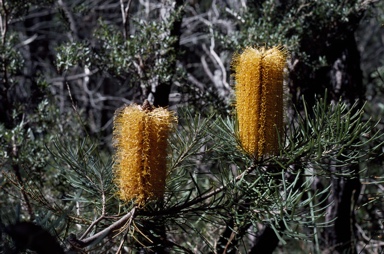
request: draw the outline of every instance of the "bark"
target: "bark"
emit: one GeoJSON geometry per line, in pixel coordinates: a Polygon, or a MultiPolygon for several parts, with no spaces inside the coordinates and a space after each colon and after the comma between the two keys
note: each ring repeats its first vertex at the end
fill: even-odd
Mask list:
{"type": "MultiPolygon", "coordinates": [[[[335,218],[334,225],[326,231],[326,240],[327,246],[330,246],[329,253],[357,253],[356,246],[356,239],[355,216],[354,212],[355,204],[359,195],[361,183],[358,177],[354,178],[335,178],[332,182],[332,196],[329,198],[333,205],[328,210],[327,220],[331,220],[335,218]]],[[[352,168],[353,172],[358,172],[358,165],[354,165],[352,168]]]]}
{"type": "Polygon", "coordinates": [[[271,227],[267,225],[263,230],[259,236],[257,238],[253,247],[252,248],[249,252],[249,254],[256,254],[260,253],[267,254],[272,254],[273,252],[276,248],[278,246],[279,240],[275,232],[271,227]]]}
{"type": "MultiPolygon", "coordinates": [[[[238,249],[237,248],[242,238],[246,235],[247,231],[251,226],[253,224],[249,223],[245,223],[242,225],[236,225],[235,220],[234,218],[230,218],[226,224],[226,226],[219,238],[216,245],[216,252],[214,253],[225,254],[234,254],[238,253],[238,249]]],[[[239,214],[245,214],[246,211],[241,211],[244,209],[248,209],[250,205],[246,204],[245,203],[245,208],[240,206],[239,210],[239,214]]]]}
{"type": "MultiPolygon", "coordinates": [[[[331,168],[331,171],[338,173],[343,170],[349,170],[351,173],[350,177],[340,177],[332,179],[332,196],[330,197],[332,205],[328,211],[328,221],[335,218],[334,226],[326,231],[326,241],[328,246],[334,247],[333,253],[357,253],[355,242],[356,235],[354,207],[360,192],[361,183],[359,177],[359,165],[355,164],[347,168],[331,168]]],[[[343,51],[340,58],[336,60],[330,73],[334,96],[340,96],[346,101],[352,103],[356,100],[363,103],[365,91],[362,82],[362,73],[360,67],[360,58],[356,42],[352,33],[346,43],[346,47],[343,51]]]]}
{"type": "MultiPolygon", "coordinates": [[[[167,72],[172,77],[167,79],[160,82],[155,91],[154,96],[154,106],[159,107],[165,107],[169,106],[169,97],[171,90],[171,86],[173,81],[173,77],[176,72],[176,64],[177,58],[169,58],[171,62],[169,64],[167,72]]],[[[176,54],[179,52],[180,44],[181,28],[182,22],[183,12],[177,15],[178,16],[173,23],[171,28],[170,35],[171,37],[175,38],[175,40],[170,47],[171,49],[171,53],[176,54]]],[[[175,7],[175,12],[181,9],[184,3],[184,0],[176,0],[175,7]]]]}
{"type": "Polygon", "coordinates": [[[303,37],[300,43],[300,52],[307,54],[311,63],[315,63],[319,57],[324,57],[327,64],[317,69],[302,60],[297,56],[293,56],[289,68],[289,78],[288,85],[294,104],[301,109],[301,99],[303,96],[308,104],[308,108],[312,108],[316,101],[316,96],[324,96],[326,90],[329,100],[338,102],[340,98],[344,101],[352,103],[356,100],[360,100],[364,99],[365,89],[362,84],[362,72],[360,66],[360,56],[358,51],[354,33],[360,21],[362,14],[358,12],[356,15],[348,17],[351,22],[347,23],[340,22],[335,24],[331,23],[327,27],[317,28],[314,24],[311,28],[310,36],[303,37]]]}
{"type": "Polygon", "coordinates": [[[235,245],[236,247],[235,238],[235,231],[234,233],[235,224],[233,219],[230,219],[227,223],[227,224],[219,239],[218,240],[216,249],[216,253],[221,253],[219,254],[228,253],[226,254],[236,253],[235,245]]]}
{"type": "MultiPolygon", "coordinates": [[[[357,25],[359,19],[357,18],[353,21],[357,23],[343,30],[337,30],[341,35],[334,40],[329,47],[324,47],[320,55],[324,55],[331,64],[316,70],[312,74],[310,67],[298,61],[297,60],[295,68],[290,73],[290,89],[293,94],[297,96],[295,103],[299,105],[299,99],[303,94],[310,109],[314,105],[316,96],[323,96],[326,90],[328,100],[336,102],[341,99],[345,102],[352,104],[357,100],[362,103],[364,99],[365,89],[362,83],[362,73],[360,67],[360,57],[354,35],[354,29],[357,25]]],[[[348,168],[342,168],[330,166],[329,171],[336,174],[346,170],[351,172],[348,177],[340,177],[334,176],[332,180],[332,191],[329,201],[331,205],[328,210],[327,221],[335,219],[333,226],[325,230],[325,242],[322,246],[329,246],[331,253],[356,253],[354,220],[355,222],[354,205],[360,192],[359,166],[356,163],[348,168]]],[[[329,32],[326,32],[333,34],[337,31],[329,32]]],[[[307,46],[302,46],[308,51],[307,46]]]]}
{"type": "Polygon", "coordinates": [[[26,249],[34,251],[41,254],[47,254],[51,253],[64,254],[64,252],[62,248],[56,239],[45,229],[38,225],[34,224],[30,222],[18,222],[18,223],[5,227],[4,232],[8,234],[13,240],[17,250],[21,252],[26,249]]]}

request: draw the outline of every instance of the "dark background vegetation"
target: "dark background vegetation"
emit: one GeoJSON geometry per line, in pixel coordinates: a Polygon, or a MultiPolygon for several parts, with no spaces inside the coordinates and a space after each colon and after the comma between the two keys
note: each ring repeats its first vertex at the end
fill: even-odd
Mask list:
{"type": "MultiPolygon", "coordinates": [[[[366,0],[331,0],[327,1],[283,0],[226,1],[222,0],[139,0],[96,0],[86,1],[70,0],[44,1],[0,0],[1,31],[0,56],[0,243],[0,253],[15,252],[24,248],[7,234],[18,221],[30,221],[43,226],[66,248],[70,233],[79,234],[85,231],[80,225],[89,225],[100,211],[100,206],[90,192],[82,198],[93,204],[79,209],[77,202],[71,207],[68,181],[71,177],[63,173],[73,157],[80,156],[81,150],[64,151],[59,147],[88,147],[89,151],[97,147],[97,156],[107,161],[113,154],[111,138],[114,111],[125,104],[140,103],[147,99],[156,106],[168,107],[173,111],[187,107],[192,117],[198,115],[204,118],[213,114],[225,117],[233,115],[233,79],[231,75],[231,61],[233,54],[246,46],[283,46],[288,53],[286,76],[287,126],[304,110],[303,97],[310,110],[322,96],[330,103],[342,101],[347,105],[357,104],[361,108],[366,101],[364,120],[372,122],[372,130],[381,131],[384,108],[384,1],[366,0]],[[70,207],[64,212],[60,205],[70,207]]],[[[318,178],[315,188],[324,189],[325,182],[330,183],[327,211],[323,220],[333,222],[319,230],[318,245],[306,239],[285,236],[285,245],[269,227],[260,223],[258,233],[240,244],[241,240],[227,241],[234,229],[228,231],[234,222],[227,217],[221,225],[207,227],[195,225],[200,231],[212,231],[212,245],[192,241],[179,249],[193,253],[236,253],[235,249],[220,247],[220,243],[227,247],[250,245],[247,251],[255,253],[298,253],[311,251],[317,253],[382,253],[384,249],[383,230],[383,197],[384,191],[382,147],[370,155],[370,161],[359,161],[340,168],[329,165],[329,174],[318,178]],[[269,251],[259,244],[269,242],[269,251]]],[[[116,253],[120,242],[111,238],[93,253],[116,253]]],[[[180,234],[169,238],[175,243],[188,242],[188,229],[183,229],[180,234]]],[[[118,214],[116,199],[108,209],[115,210],[109,214],[118,214]]],[[[108,226],[108,219],[96,227],[100,229],[108,226]]],[[[106,195],[113,196],[114,191],[112,186],[106,195]]],[[[216,162],[205,159],[210,166],[216,162]]],[[[181,125],[189,119],[180,119],[181,125]]],[[[81,164],[77,173],[81,174],[81,164]]]]}

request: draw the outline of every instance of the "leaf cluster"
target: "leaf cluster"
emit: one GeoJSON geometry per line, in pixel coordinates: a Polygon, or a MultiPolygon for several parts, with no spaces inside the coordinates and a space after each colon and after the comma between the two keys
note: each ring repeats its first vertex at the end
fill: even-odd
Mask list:
{"type": "Polygon", "coordinates": [[[325,98],[320,100],[312,109],[308,109],[305,103],[304,112],[299,115],[297,122],[290,125],[291,130],[286,137],[286,144],[282,144],[281,157],[285,161],[282,165],[285,169],[289,164],[310,165],[326,174],[330,164],[335,167],[339,168],[353,165],[370,158],[372,152],[377,151],[382,145],[383,133],[375,128],[378,123],[365,118],[364,106],[360,107],[358,102],[350,106],[346,103],[340,101],[336,103],[329,104],[325,98]]]}
{"type": "Polygon", "coordinates": [[[94,211],[95,208],[100,213],[104,213],[114,205],[115,186],[113,181],[112,164],[112,160],[107,158],[106,163],[103,158],[105,155],[100,154],[96,146],[88,141],[84,140],[78,142],[77,146],[73,146],[59,140],[54,140],[53,146],[50,150],[52,156],[55,160],[57,165],[62,166],[61,172],[69,185],[65,194],[64,201],[72,201],[80,204],[77,211],[78,214],[87,215],[79,210],[85,209],[85,211],[94,211]]]}

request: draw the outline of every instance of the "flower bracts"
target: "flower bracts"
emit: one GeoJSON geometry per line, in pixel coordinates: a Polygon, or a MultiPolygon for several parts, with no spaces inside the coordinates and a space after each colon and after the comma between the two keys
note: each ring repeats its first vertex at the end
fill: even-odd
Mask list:
{"type": "Polygon", "coordinates": [[[164,196],[165,187],[166,173],[167,141],[168,135],[176,119],[173,113],[163,108],[151,108],[151,106],[145,106],[131,105],[115,112],[113,137],[116,150],[114,167],[116,176],[115,181],[119,188],[119,196],[124,201],[134,200],[137,204],[142,205],[149,199],[160,199],[164,196]]]}
{"type": "Polygon", "coordinates": [[[236,100],[236,110],[239,127],[239,136],[243,149],[248,153],[253,155],[257,158],[267,154],[272,155],[278,153],[279,146],[278,143],[283,131],[283,70],[285,65],[286,57],[285,53],[276,47],[267,50],[263,48],[259,49],[248,47],[240,54],[234,56],[232,66],[235,72],[236,88],[235,86],[236,100]]]}

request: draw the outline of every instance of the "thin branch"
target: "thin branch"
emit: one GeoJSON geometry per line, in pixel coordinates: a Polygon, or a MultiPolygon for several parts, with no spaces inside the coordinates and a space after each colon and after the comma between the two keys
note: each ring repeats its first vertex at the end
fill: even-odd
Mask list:
{"type": "Polygon", "coordinates": [[[47,81],[48,83],[63,82],[68,81],[72,81],[80,79],[91,76],[97,73],[100,70],[97,68],[93,70],[85,73],[82,73],[74,75],[61,77],[54,78],[50,79],[47,81]]]}
{"type": "Polygon", "coordinates": [[[71,100],[73,109],[77,112],[77,110],[76,105],[72,96],[72,95],[68,82],[66,82],[66,85],[70,99],[71,100]]]}
{"type": "Polygon", "coordinates": [[[123,26],[124,30],[124,37],[126,41],[128,37],[129,24],[129,20],[128,16],[132,0],[128,0],[127,6],[124,6],[124,0],[120,0],[121,11],[122,15],[123,26]]]}
{"type": "Polygon", "coordinates": [[[2,39],[1,37],[2,43],[2,45],[5,45],[6,40],[6,36],[8,29],[8,15],[9,17],[8,11],[5,4],[5,0],[0,0],[0,4],[2,11],[2,12],[0,15],[0,25],[1,33],[2,39]]]}
{"type": "Polygon", "coordinates": [[[103,219],[105,218],[105,214],[102,214],[99,218],[92,222],[91,224],[83,234],[80,238],[80,240],[84,238],[85,238],[85,237],[95,225],[103,219]]]}
{"type": "MultiPolygon", "coordinates": [[[[118,229],[122,227],[130,220],[132,220],[134,215],[138,215],[140,213],[135,213],[136,207],[134,207],[131,211],[114,223],[108,227],[92,236],[85,239],[80,240],[73,237],[73,235],[71,239],[68,239],[70,243],[79,247],[83,248],[91,244],[96,240],[100,238],[104,238],[111,234],[111,232],[118,229]]],[[[186,208],[205,201],[207,199],[225,190],[228,185],[223,185],[212,191],[202,195],[199,197],[183,204],[163,211],[157,211],[156,213],[157,215],[162,214],[168,214],[178,212],[186,208]]],[[[241,174],[236,177],[230,184],[235,183],[254,170],[256,166],[251,166],[241,174]]],[[[140,214],[144,214],[146,212],[141,211],[140,214]]]]}
{"type": "MultiPolygon", "coordinates": [[[[129,228],[132,222],[133,217],[132,215],[129,219],[129,221],[122,227],[126,228],[122,230],[128,229],[127,230],[123,237],[122,238],[121,242],[117,251],[116,250],[116,254],[120,253],[120,252],[123,247],[123,245],[129,232],[129,228]]],[[[116,235],[117,236],[119,233],[116,235]]]]}
{"type": "Polygon", "coordinates": [[[62,9],[66,16],[69,21],[70,25],[70,29],[72,32],[75,39],[78,39],[78,31],[75,20],[74,16],[73,16],[68,7],[62,0],[58,0],[58,3],[59,5],[62,9]]]}
{"type": "Polygon", "coordinates": [[[100,217],[91,223],[91,224],[88,228],[80,238],[81,239],[85,238],[86,236],[95,225],[103,219],[105,218],[106,213],[105,209],[106,205],[106,199],[104,190],[103,185],[102,177],[100,175],[100,183],[101,189],[102,207],[102,211],[100,217]]]}
{"type": "MultiPolygon", "coordinates": [[[[18,48],[26,46],[30,44],[38,38],[38,34],[36,32],[34,35],[23,41],[16,45],[15,48],[18,48]]],[[[0,20],[1,20],[1,16],[0,15],[0,20]]],[[[1,24],[1,21],[0,22],[1,24]]]]}
{"type": "Polygon", "coordinates": [[[186,208],[190,207],[196,204],[201,203],[207,199],[218,194],[223,191],[227,189],[228,185],[232,185],[240,180],[245,176],[250,173],[255,169],[255,166],[251,166],[244,171],[244,172],[237,176],[237,177],[227,184],[219,187],[192,200],[181,205],[173,207],[163,211],[156,211],[156,215],[162,214],[166,214],[175,213],[181,211],[186,208]]]}
{"type": "Polygon", "coordinates": [[[229,85],[226,80],[227,78],[227,72],[225,67],[221,59],[217,54],[214,49],[215,47],[215,41],[213,33],[213,29],[214,28],[210,27],[210,31],[212,35],[211,39],[210,52],[212,56],[216,61],[220,68],[222,75],[222,82],[227,91],[230,91],[231,89],[229,85]]]}
{"type": "MultiPolygon", "coordinates": [[[[6,37],[8,29],[9,15],[8,11],[5,4],[5,0],[0,0],[1,13],[0,14],[0,20],[1,38],[1,42],[3,47],[5,47],[6,41],[6,37]]],[[[5,56],[5,52],[2,56],[3,60],[3,81],[2,79],[3,84],[9,85],[8,74],[7,59],[5,56]]]]}
{"type": "MultiPolygon", "coordinates": [[[[215,79],[213,74],[209,68],[209,67],[205,59],[205,57],[203,54],[201,57],[201,61],[203,68],[205,72],[212,82],[212,83],[216,85],[215,79]]],[[[203,49],[205,48],[205,44],[203,44],[203,49]]]]}
{"type": "Polygon", "coordinates": [[[377,248],[381,248],[379,247],[384,246],[384,242],[382,241],[376,240],[371,237],[373,236],[367,236],[362,227],[357,223],[355,223],[356,228],[362,239],[363,240],[359,241],[357,245],[362,245],[362,249],[377,248]]]}
{"type": "Polygon", "coordinates": [[[132,210],[115,222],[108,227],[97,233],[87,238],[80,240],[73,237],[67,240],[70,242],[70,243],[81,248],[83,248],[91,244],[95,241],[101,239],[99,238],[104,238],[108,236],[114,231],[120,228],[125,225],[127,221],[132,220],[132,219],[135,214],[136,207],[133,207],[132,210]]]}

